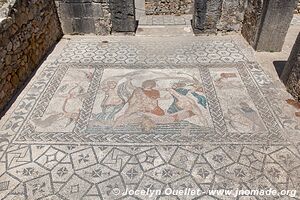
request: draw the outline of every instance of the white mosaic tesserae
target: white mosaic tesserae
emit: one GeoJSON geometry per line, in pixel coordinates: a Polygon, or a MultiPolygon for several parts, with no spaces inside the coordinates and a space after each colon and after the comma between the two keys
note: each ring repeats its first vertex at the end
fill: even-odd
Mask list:
{"type": "Polygon", "coordinates": [[[300,144],[290,136],[299,134],[299,119],[295,115],[296,109],[285,101],[291,97],[283,87],[274,84],[273,80],[263,72],[259,64],[255,62],[249,46],[235,36],[213,37],[132,37],[116,36],[110,37],[70,36],[68,40],[64,39],[44,63],[8,112],[1,121],[0,137],[0,199],[102,199],[106,200],[119,199],[230,199],[275,199],[269,196],[259,197],[241,197],[210,195],[206,191],[214,189],[275,189],[279,191],[285,189],[300,191],[300,144]],[[189,188],[202,191],[201,196],[167,196],[163,194],[146,197],[140,194],[129,196],[121,196],[127,190],[148,190],[164,190],[169,187],[175,190],[183,190],[189,188]]]}

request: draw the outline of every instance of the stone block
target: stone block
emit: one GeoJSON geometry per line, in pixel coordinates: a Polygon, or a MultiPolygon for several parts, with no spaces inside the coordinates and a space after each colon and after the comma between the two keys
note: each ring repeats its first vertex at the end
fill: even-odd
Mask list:
{"type": "Polygon", "coordinates": [[[65,34],[72,34],[74,33],[73,26],[73,19],[67,18],[63,19],[65,20],[61,20],[61,26],[64,33],[65,34]]]}
{"type": "Polygon", "coordinates": [[[95,23],[93,18],[74,18],[72,22],[72,29],[74,33],[95,33],[95,23]]]}
{"type": "Polygon", "coordinates": [[[286,86],[289,92],[299,101],[300,101],[300,32],[294,45],[291,53],[287,63],[284,68],[283,72],[281,76],[281,79],[286,86]]]}
{"type": "Polygon", "coordinates": [[[194,12],[192,25],[195,33],[207,33],[205,32],[212,33],[216,33],[217,31],[217,24],[221,16],[222,8],[222,0],[195,0],[194,7],[194,12]]]}
{"type": "Polygon", "coordinates": [[[135,4],[134,0],[110,0],[111,19],[112,21],[112,31],[117,32],[135,32],[136,28],[136,24],[135,11],[135,4]]]}
{"type": "Polygon", "coordinates": [[[248,41],[251,46],[255,46],[258,29],[261,22],[261,19],[263,7],[263,1],[261,0],[248,0],[248,2],[245,10],[243,26],[242,27],[242,34],[247,41],[248,41]]]}
{"type": "Polygon", "coordinates": [[[65,34],[80,34],[91,33],[105,35],[109,34],[111,30],[111,26],[110,13],[107,0],[68,0],[64,1],[60,0],[56,0],[56,3],[63,30],[65,34]]]}
{"type": "Polygon", "coordinates": [[[217,29],[224,32],[232,31],[236,31],[236,32],[241,30],[241,26],[244,19],[245,9],[246,4],[246,0],[223,0],[221,16],[217,24],[217,29]]]}
{"type": "Polygon", "coordinates": [[[262,51],[277,52],[281,51],[290,23],[293,17],[293,12],[296,5],[297,0],[249,0],[246,9],[245,14],[245,18],[243,23],[242,34],[254,49],[258,51],[262,51]]]}

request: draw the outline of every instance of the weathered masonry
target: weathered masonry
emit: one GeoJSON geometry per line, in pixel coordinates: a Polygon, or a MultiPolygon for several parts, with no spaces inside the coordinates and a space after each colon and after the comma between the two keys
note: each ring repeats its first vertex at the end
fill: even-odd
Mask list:
{"type": "Polygon", "coordinates": [[[215,33],[218,31],[237,31],[241,30],[244,37],[253,47],[256,51],[281,51],[282,46],[292,18],[298,0],[264,0],[266,1],[258,0],[212,0],[211,1],[205,0],[195,0],[195,7],[193,23],[193,27],[196,33],[215,33]]]}
{"type": "Polygon", "coordinates": [[[8,0],[0,0],[0,7],[2,7],[7,1],[8,0]]]}
{"type": "MultiPolygon", "coordinates": [[[[135,0],[36,0],[32,1],[24,0],[0,0],[0,112],[5,107],[12,97],[39,65],[47,54],[62,36],[64,34],[82,34],[91,33],[101,35],[106,35],[116,32],[134,33],[137,27],[135,4],[135,0]]],[[[181,14],[193,11],[193,17],[192,26],[195,33],[200,34],[235,31],[240,31],[247,41],[258,51],[280,51],[295,9],[299,0],[181,0],[168,1],[156,0],[145,0],[155,6],[156,11],[150,14],[181,14]],[[167,5],[169,9],[165,10],[161,10],[162,3],[167,5]]],[[[289,60],[288,70],[289,79],[286,79],[290,89],[293,94],[299,94],[299,71],[299,67],[291,67],[299,65],[292,64],[295,56],[289,60]]],[[[300,51],[296,49],[299,43],[297,42],[294,52],[292,55],[298,55],[300,51]]],[[[149,10],[154,8],[150,6],[149,10]]]]}
{"type": "Polygon", "coordinates": [[[194,5],[194,0],[145,0],[145,11],[147,15],[162,15],[160,14],[167,15],[173,14],[175,15],[188,14],[192,14],[192,12],[194,5]]]}
{"type": "MultiPolygon", "coordinates": [[[[193,5],[191,0],[172,1],[150,0],[145,0],[147,14],[182,14],[193,11],[193,20],[192,25],[195,33],[199,34],[204,33],[215,33],[220,32],[241,31],[246,40],[258,51],[280,51],[295,9],[299,0],[204,0],[194,0],[193,5]],[[161,9],[165,5],[168,9],[161,9]]],[[[64,33],[69,34],[94,33],[102,35],[106,35],[112,32],[135,32],[137,24],[135,16],[135,0],[56,0],[59,15],[64,33]]]]}
{"type": "Polygon", "coordinates": [[[293,17],[293,13],[296,6],[298,0],[268,0],[264,1],[258,0],[249,0],[245,12],[245,17],[242,28],[242,34],[248,42],[252,45],[255,50],[260,51],[272,51],[277,52],[281,51],[284,41],[286,35],[291,21],[293,17]]]}
{"type": "Polygon", "coordinates": [[[134,4],[134,0],[56,0],[58,12],[62,25],[63,32],[66,34],[79,34],[92,33],[102,35],[109,35],[112,31],[117,32],[134,32],[136,28],[135,9],[134,4]]]}
{"type": "Polygon", "coordinates": [[[110,34],[112,26],[111,19],[111,14],[108,0],[56,0],[57,9],[58,13],[61,23],[64,34],[78,34],[93,33],[101,35],[105,35],[110,34]]]}
{"type": "Polygon", "coordinates": [[[282,81],[284,82],[287,87],[288,91],[299,101],[300,101],[300,33],[299,33],[296,41],[293,48],[290,56],[287,63],[281,76],[282,81]]]}
{"type": "Polygon", "coordinates": [[[300,14],[300,0],[299,1],[297,5],[297,8],[296,8],[295,12],[300,14]]]}
{"type": "Polygon", "coordinates": [[[42,61],[49,51],[59,40],[62,36],[62,33],[54,2],[49,0],[28,1],[22,0],[18,0],[8,3],[1,1],[2,6],[0,10],[1,15],[0,16],[0,112],[20,86],[21,87],[26,80],[42,61]]]}
{"type": "Polygon", "coordinates": [[[244,19],[244,14],[247,0],[210,0],[212,1],[205,0],[195,0],[193,22],[193,26],[195,33],[215,33],[218,31],[226,32],[231,31],[238,31],[241,29],[242,23],[244,19]]]}
{"type": "MultiPolygon", "coordinates": [[[[134,32],[136,28],[137,23],[135,19],[135,4],[134,0],[80,0],[56,0],[59,15],[64,33],[68,34],[93,33],[103,35],[109,34],[112,32],[134,32]]],[[[240,31],[244,17],[244,13],[246,4],[246,0],[213,0],[209,1],[205,0],[174,0],[170,1],[152,0],[145,0],[146,14],[172,14],[176,15],[193,13],[195,17],[194,28],[197,31],[213,32],[220,31],[226,32],[231,31],[240,31]]]]}

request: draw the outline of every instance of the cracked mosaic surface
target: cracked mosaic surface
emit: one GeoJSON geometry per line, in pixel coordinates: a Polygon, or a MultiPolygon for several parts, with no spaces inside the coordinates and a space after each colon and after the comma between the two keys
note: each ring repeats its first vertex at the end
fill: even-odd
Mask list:
{"type": "Polygon", "coordinates": [[[71,37],[61,51],[51,56],[50,61],[46,61],[5,117],[1,119],[0,140],[0,199],[99,199],[103,200],[120,199],[155,199],[160,200],[171,199],[241,199],[245,200],[278,199],[298,199],[300,194],[294,197],[240,196],[236,197],[209,195],[207,190],[216,189],[263,189],[273,188],[279,190],[287,189],[300,191],[300,135],[299,119],[295,115],[295,108],[285,102],[291,97],[281,87],[276,86],[253,59],[248,47],[238,38],[230,37],[213,37],[209,40],[195,37],[164,38],[138,37],[71,37]],[[198,196],[171,196],[157,195],[145,197],[141,195],[125,196],[116,195],[115,191],[123,192],[127,189],[198,189],[203,192],[198,196]]]}
{"type": "Polygon", "coordinates": [[[137,18],[139,25],[146,26],[152,25],[150,26],[161,25],[167,26],[172,25],[191,25],[192,15],[183,15],[179,16],[169,15],[140,15],[142,16],[137,16],[137,18]]]}

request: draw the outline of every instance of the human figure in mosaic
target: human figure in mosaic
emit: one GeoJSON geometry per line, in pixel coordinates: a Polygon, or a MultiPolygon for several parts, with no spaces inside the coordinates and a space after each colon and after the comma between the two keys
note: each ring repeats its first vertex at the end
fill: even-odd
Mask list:
{"type": "Polygon", "coordinates": [[[206,108],[207,104],[205,96],[198,94],[197,91],[193,91],[190,89],[185,88],[186,86],[186,84],[182,82],[180,82],[178,83],[173,84],[172,89],[172,90],[169,90],[172,95],[174,99],[174,101],[170,107],[169,106],[168,112],[169,114],[173,114],[184,109],[179,106],[180,105],[178,104],[183,103],[178,100],[182,97],[177,95],[180,95],[187,96],[189,92],[196,98],[198,104],[206,108]],[[173,89],[174,91],[175,89],[176,93],[174,93],[173,89]]]}
{"type": "Polygon", "coordinates": [[[132,116],[132,115],[145,113],[150,113],[153,115],[159,116],[163,116],[165,115],[165,111],[159,106],[158,101],[161,97],[160,92],[159,90],[155,89],[157,83],[153,80],[147,80],[142,83],[142,87],[137,87],[133,92],[131,96],[127,101],[128,105],[127,109],[126,109],[125,113],[116,120],[115,125],[116,126],[122,123],[126,120],[129,120],[132,116]]]}
{"type": "Polygon", "coordinates": [[[180,121],[184,119],[185,118],[177,118],[181,115],[178,115],[180,112],[185,111],[189,113],[190,115],[189,117],[185,117],[187,118],[191,117],[195,115],[199,116],[206,126],[207,122],[200,109],[198,105],[199,105],[206,109],[207,105],[207,101],[205,96],[199,94],[200,92],[201,91],[196,91],[195,85],[193,83],[191,88],[187,88],[187,84],[183,82],[173,83],[172,89],[168,90],[172,96],[174,100],[167,112],[175,117],[176,121],[180,121]],[[192,95],[194,99],[191,98],[192,95]]]}
{"type": "Polygon", "coordinates": [[[250,107],[250,105],[246,102],[240,102],[239,107],[240,105],[240,112],[243,116],[245,118],[251,123],[252,123],[252,128],[250,128],[254,131],[258,130],[262,130],[264,129],[264,125],[261,123],[260,118],[256,111],[250,107]]]}
{"type": "Polygon", "coordinates": [[[116,88],[118,83],[117,82],[113,80],[109,80],[102,86],[101,90],[105,92],[105,97],[101,104],[102,112],[102,113],[97,114],[96,117],[97,120],[106,121],[110,121],[114,120],[116,114],[123,108],[125,104],[125,100],[119,96],[118,92],[116,88]]]}
{"type": "Polygon", "coordinates": [[[241,129],[249,131],[261,131],[265,130],[265,129],[258,114],[249,104],[249,103],[243,101],[239,101],[235,107],[228,111],[229,113],[229,123],[233,129],[237,130],[241,130],[241,129]]]}

